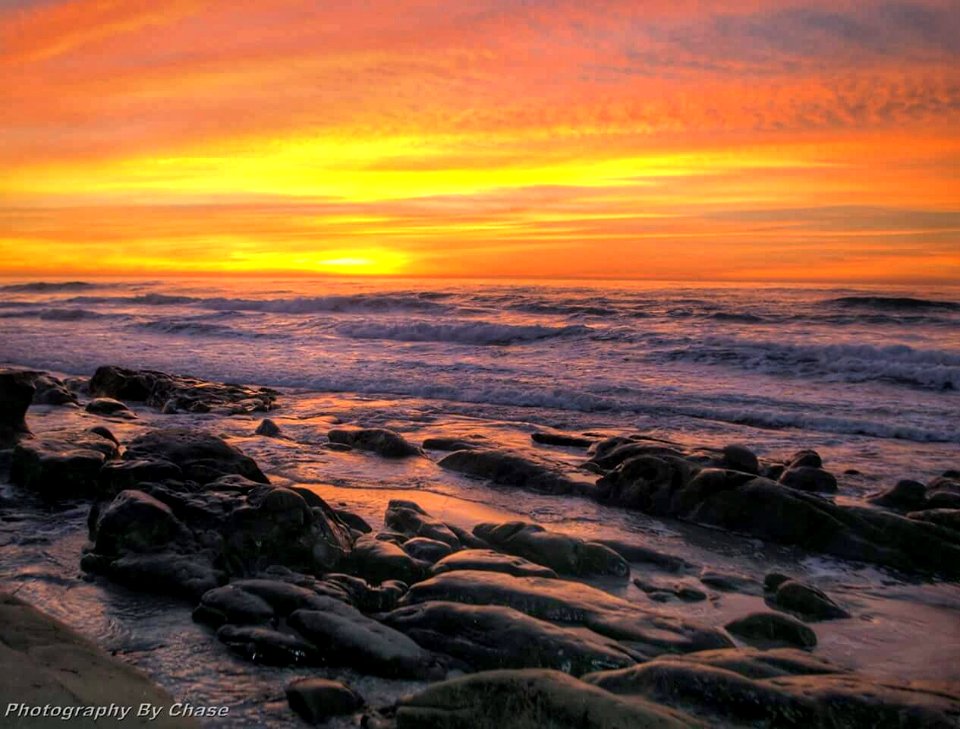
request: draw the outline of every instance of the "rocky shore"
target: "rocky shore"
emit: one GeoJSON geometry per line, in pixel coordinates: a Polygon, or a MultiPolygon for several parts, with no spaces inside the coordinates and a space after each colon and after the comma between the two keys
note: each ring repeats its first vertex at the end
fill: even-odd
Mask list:
{"type": "MultiPolygon", "coordinates": [[[[586,539],[531,521],[478,522],[468,529],[432,514],[413,499],[388,499],[380,524],[322,499],[311,487],[283,480],[276,485],[261,464],[200,423],[183,424],[195,413],[247,418],[284,412],[282,392],[106,366],[87,379],[60,380],[47,373],[19,370],[0,371],[0,459],[14,486],[51,502],[78,500],[88,508],[89,544],[75,559],[89,579],[109,581],[133,590],[179,598],[195,619],[241,659],[271,666],[298,666],[309,674],[286,688],[290,708],[310,723],[338,715],[362,717],[363,726],[404,728],[714,726],[825,727],[952,727],[960,720],[960,686],[948,683],[880,680],[817,656],[819,628],[825,621],[861,620],[855,608],[798,576],[776,571],[750,575],[725,574],[637,539],[586,539]],[[388,705],[369,702],[352,686],[308,673],[321,668],[358,675],[422,681],[427,687],[388,705]],[[93,427],[31,435],[29,407],[37,405],[81,409],[103,420],[93,427]],[[718,622],[671,607],[724,602],[729,594],[763,601],[763,607],[718,622]],[[157,427],[135,426],[145,413],[177,420],[157,427]],[[626,586],[636,587],[644,601],[629,598],[626,586]]],[[[960,578],[960,472],[948,471],[927,483],[902,480],[863,504],[844,502],[842,483],[815,450],[803,450],[780,462],[762,460],[745,445],[692,449],[634,434],[603,435],[537,430],[531,439],[548,454],[536,456],[459,432],[417,443],[388,428],[331,422],[324,448],[395,464],[410,459],[495,486],[640,513],[670,522],[871,565],[918,583],[960,578]],[[565,449],[565,460],[550,459],[549,448],[565,449]]],[[[251,436],[283,439],[284,427],[269,419],[251,422],[251,436]]]]}

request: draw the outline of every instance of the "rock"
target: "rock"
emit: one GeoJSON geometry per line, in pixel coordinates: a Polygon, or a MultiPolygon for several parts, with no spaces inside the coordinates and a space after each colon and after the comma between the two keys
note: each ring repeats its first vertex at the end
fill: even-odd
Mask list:
{"type": "Polygon", "coordinates": [[[493,572],[459,570],[443,573],[412,586],[401,602],[404,606],[434,601],[462,603],[472,605],[497,605],[513,608],[533,617],[554,622],[581,625],[599,634],[628,643],[631,648],[650,655],[666,652],[684,652],[731,646],[731,641],[719,631],[639,606],[582,583],[538,577],[519,577],[493,572]]]}
{"type": "Polygon", "coordinates": [[[477,670],[504,668],[552,668],[577,676],[588,672],[632,665],[637,661],[624,647],[611,640],[586,631],[571,631],[532,617],[513,609],[499,606],[470,606],[449,602],[428,602],[400,608],[382,617],[385,623],[411,637],[417,644],[435,652],[446,654],[477,670]]]}
{"type": "Polygon", "coordinates": [[[774,591],[782,584],[790,580],[790,577],[781,573],[775,572],[766,574],[763,584],[764,591],[774,591]]]}
{"type": "Polygon", "coordinates": [[[349,446],[361,450],[371,451],[383,457],[390,458],[401,458],[422,455],[420,449],[407,441],[399,434],[391,430],[378,428],[358,429],[339,428],[329,431],[328,437],[331,442],[349,446]]]}
{"type": "Polygon", "coordinates": [[[182,481],[183,473],[179,466],[166,460],[138,460],[107,461],[98,473],[96,491],[99,498],[109,498],[126,489],[135,488],[142,483],[149,482],[158,483],[168,481],[182,481]]]}
{"type": "Polygon", "coordinates": [[[698,721],[677,711],[636,699],[625,699],[580,681],[561,672],[542,669],[521,669],[483,672],[434,684],[412,697],[401,701],[396,710],[396,729],[580,729],[630,729],[649,728],[668,729],[703,726],[698,721]]]}
{"type": "Polygon", "coordinates": [[[484,440],[472,440],[464,438],[446,437],[432,437],[424,440],[422,446],[424,450],[431,450],[449,452],[463,450],[470,450],[478,448],[488,447],[490,445],[484,440]]]}
{"type": "Polygon", "coordinates": [[[95,493],[99,473],[106,461],[116,455],[117,447],[115,443],[97,434],[87,431],[65,435],[57,438],[24,438],[15,447],[12,455],[10,477],[12,482],[35,491],[44,497],[53,499],[89,497],[95,493]]]}
{"type": "Polygon", "coordinates": [[[531,438],[535,443],[547,445],[578,448],[588,448],[595,442],[594,439],[584,437],[570,434],[554,432],[539,431],[531,434],[531,438]]]}
{"type": "Polygon", "coordinates": [[[35,372],[33,378],[33,383],[35,390],[32,401],[33,405],[76,406],[78,402],[75,394],[69,390],[64,382],[53,376],[42,372],[35,372]]]}
{"type": "Polygon", "coordinates": [[[777,613],[757,612],[728,623],[725,627],[731,633],[747,641],[762,647],[767,646],[796,646],[802,648],[812,648],[816,646],[817,642],[816,634],[811,629],[795,619],[777,613]]]}
{"type": "Polygon", "coordinates": [[[98,369],[89,383],[89,392],[96,397],[109,397],[124,401],[143,402],[150,406],[161,408],[164,413],[187,412],[217,412],[227,414],[246,413],[271,410],[275,407],[277,392],[266,388],[250,388],[235,384],[215,383],[191,377],[175,375],[149,370],[134,370],[113,366],[103,366],[98,369]]]}
{"type": "Polygon", "coordinates": [[[398,580],[388,580],[375,587],[370,585],[363,579],[349,575],[336,573],[324,575],[324,583],[334,585],[343,590],[349,597],[352,604],[365,613],[380,613],[394,610],[408,589],[406,583],[398,580]]]}
{"type": "Polygon", "coordinates": [[[711,726],[762,726],[801,729],[808,727],[949,727],[960,709],[957,693],[916,684],[902,685],[848,675],[810,657],[804,661],[792,651],[777,650],[760,653],[741,651],[716,651],[679,657],[660,658],[642,665],[583,676],[584,681],[625,698],[638,698],[680,708],[707,719],[711,726]]]}
{"type": "Polygon", "coordinates": [[[458,570],[472,570],[498,572],[518,576],[530,576],[550,578],[554,578],[558,576],[554,570],[515,556],[504,555],[492,550],[480,549],[471,549],[457,552],[443,558],[433,566],[431,573],[435,575],[458,570]]]}
{"type": "Polygon", "coordinates": [[[827,620],[839,618],[849,618],[850,614],[839,606],[821,590],[794,580],[786,580],[775,587],[769,601],[773,606],[796,614],[806,620],[827,620]]]}
{"type": "MultiPolygon", "coordinates": [[[[372,532],[372,528],[367,521],[360,516],[344,509],[334,509],[337,518],[352,530],[361,534],[368,534],[372,532]]],[[[302,492],[299,488],[294,488],[298,493],[302,492]]]]}
{"type": "Polygon", "coordinates": [[[707,599],[708,595],[703,591],[693,587],[679,583],[671,585],[664,585],[636,578],[633,583],[653,599],[660,601],[666,601],[658,595],[662,593],[665,598],[675,597],[686,602],[699,602],[707,599]],[[655,593],[659,596],[654,597],[655,593]]]}
{"type": "Polygon", "coordinates": [[[290,615],[287,623],[312,643],[322,648],[323,660],[333,665],[343,665],[365,672],[385,677],[428,678],[440,675],[435,658],[405,635],[364,615],[352,607],[328,598],[320,598],[324,603],[320,609],[298,610],[290,615]]]}
{"type": "Polygon", "coordinates": [[[338,681],[319,678],[305,678],[296,680],[287,685],[285,692],[290,708],[307,722],[313,724],[323,723],[330,717],[353,713],[363,707],[364,701],[362,697],[348,686],[338,681]]]}
{"type": "MultiPolygon", "coordinates": [[[[338,597],[332,598],[344,602],[349,601],[343,589],[332,592],[327,591],[319,592],[317,588],[322,588],[323,584],[311,579],[302,584],[269,577],[256,577],[246,579],[236,580],[228,586],[234,590],[243,592],[264,602],[276,616],[284,618],[299,609],[321,609],[335,593],[338,597]]],[[[218,594],[218,598],[222,603],[223,594],[218,594]]],[[[204,602],[205,594],[200,603],[204,602]]],[[[233,620],[229,622],[243,622],[233,620]]]]}
{"type": "Polygon", "coordinates": [[[933,523],[956,531],[960,531],[960,509],[927,509],[927,510],[907,513],[907,517],[911,519],[933,523]]]}
{"type": "Polygon", "coordinates": [[[136,418],[136,415],[123,403],[110,397],[101,397],[92,400],[86,405],[85,410],[93,414],[131,419],[136,418]]]}
{"type": "Polygon", "coordinates": [[[416,537],[403,543],[400,547],[415,559],[432,564],[453,553],[450,545],[444,542],[423,537],[416,537]]]}
{"type": "Polygon", "coordinates": [[[111,441],[119,447],[120,444],[118,438],[109,429],[104,426],[94,426],[88,429],[89,432],[99,435],[111,441]]]}
{"type": "Polygon", "coordinates": [[[960,481],[954,479],[949,477],[939,477],[928,483],[924,508],[929,509],[956,509],[960,508],[960,481]]]}
{"type": "Polygon", "coordinates": [[[759,595],[763,594],[763,589],[758,581],[741,574],[722,572],[706,568],[700,574],[700,582],[714,589],[724,592],[731,592],[752,595],[759,595]]]}
{"type": "Polygon", "coordinates": [[[758,458],[753,452],[744,446],[735,444],[731,444],[724,447],[720,464],[721,467],[756,475],[759,474],[760,467],[758,458]]]}
{"type": "Polygon", "coordinates": [[[935,525],[870,508],[835,504],[821,497],[740,472],[698,466],[672,457],[641,456],[623,464],[598,482],[598,498],[627,493],[626,504],[657,516],[668,516],[786,544],[791,544],[848,559],[877,563],[904,570],[960,575],[960,534],[935,525]]]}
{"type": "Polygon", "coordinates": [[[616,469],[630,460],[643,456],[679,458],[685,458],[683,453],[667,444],[645,440],[615,438],[599,443],[593,451],[590,462],[594,464],[604,473],[616,469]]]}
{"type": "Polygon", "coordinates": [[[409,584],[422,579],[429,568],[429,564],[413,558],[397,545],[365,535],[354,543],[347,566],[350,572],[360,576],[370,582],[378,584],[388,580],[398,579],[409,584]]]}
{"type": "Polygon", "coordinates": [[[821,469],[804,466],[792,466],[783,472],[779,479],[779,483],[791,488],[809,492],[830,493],[835,493],[838,489],[836,478],[828,472],[821,469]]]}
{"type": "Polygon", "coordinates": [[[268,479],[253,460],[219,438],[203,431],[180,428],[152,430],[134,439],[128,446],[123,456],[124,460],[168,461],[177,464],[186,478],[201,484],[207,484],[225,475],[239,475],[259,483],[268,483],[268,479]]]}
{"type": "Polygon", "coordinates": [[[538,492],[554,494],[586,494],[593,491],[588,484],[572,479],[564,474],[554,465],[535,461],[507,451],[479,449],[458,451],[449,454],[437,463],[440,467],[471,476],[488,480],[499,485],[518,487],[538,492]]]}
{"type": "Polygon", "coordinates": [[[8,370],[2,370],[0,374],[0,447],[9,446],[30,432],[25,420],[26,413],[32,401],[36,389],[33,383],[33,379],[28,372],[8,370]]]}
{"type": "Polygon", "coordinates": [[[869,497],[867,501],[876,505],[906,511],[911,511],[923,508],[926,497],[927,486],[919,482],[906,479],[897,482],[895,486],[881,494],[869,497]]]}
{"type": "Polygon", "coordinates": [[[667,571],[676,572],[692,568],[696,566],[679,556],[661,552],[645,545],[624,542],[619,540],[597,539],[596,543],[606,546],[619,554],[630,563],[637,563],[650,564],[667,571]]]}
{"type": "Polygon", "coordinates": [[[233,585],[225,585],[208,591],[201,596],[200,603],[193,611],[193,617],[195,621],[218,627],[226,623],[241,625],[252,624],[264,624],[273,620],[275,614],[273,608],[263,599],[250,592],[240,589],[233,585]]]}
{"type": "Polygon", "coordinates": [[[268,437],[279,437],[281,433],[279,426],[271,419],[267,418],[268,419],[263,419],[256,429],[254,434],[268,437]]]}
{"type": "Polygon", "coordinates": [[[450,526],[434,518],[413,501],[399,500],[390,500],[385,513],[384,521],[387,528],[405,536],[409,538],[420,537],[443,542],[449,546],[451,550],[461,549],[461,542],[450,526]]]}
{"type": "Polygon", "coordinates": [[[222,626],[217,632],[217,637],[235,653],[252,662],[273,666],[317,665],[321,660],[318,649],[312,644],[297,636],[267,627],[227,625],[222,626]]]}
{"type": "Polygon", "coordinates": [[[227,576],[220,570],[214,568],[208,556],[193,554],[180,554],[172,552],[154,553],[128,553],[118,559],[111,560],[99,555],[87,554],[81,562],[81,567],[87,571],[105,575],[117,583],[136,590],[158,594],[180,596],[196,600],[206,592],[224,583],[227,576]]]}
{"type": "Polygon", "coordinates": [[[618,554],[604,545],[585,541],[555,532],[548,531],[539,525],[518,521],[499,524],[480,524],[474,528],[474,534],[499,550],[518,556],[548,567],[559,573],[579,576],[608,575],[627,577],[630,572],[629,564],[618,554]]]}
{"type": "Polygon", "coordinates": [[[96,550],[98,554],[116,556],[129,552],[147,552],[164,550],[172,542],[179,542],[189,545],[192,540],[192,534],[174,515],[169,507],[146,493],[134,490],[124,490],[100,514],[96,528],[96,550]]]}
{"type": "Polygon", "coordinates": [[[795,468],[806,467],[820,469],[823,467],[822,459],[817,451],[810,449],[803,449],[795,453],[786,462],[788,468],[795,468]]]}

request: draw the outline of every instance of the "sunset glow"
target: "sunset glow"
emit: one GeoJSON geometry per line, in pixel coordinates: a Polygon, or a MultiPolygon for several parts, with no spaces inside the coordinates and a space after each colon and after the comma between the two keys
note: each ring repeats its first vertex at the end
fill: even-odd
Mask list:
{"type": "Polygon", "coordinates": [[[176,1],[25,0],[0,4],[0,273],[23,276],[171,273],[254,273],[834,281],[960,281],[960,14],[953,0],[755,2],[631,1],[320,3],[303,0],[176,1]]]}

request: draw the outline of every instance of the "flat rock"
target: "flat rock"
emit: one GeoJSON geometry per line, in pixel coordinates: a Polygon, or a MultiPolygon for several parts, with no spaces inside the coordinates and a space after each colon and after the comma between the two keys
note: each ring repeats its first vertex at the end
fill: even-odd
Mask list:
{"type": "Polygon", "coordinates": [[[92,414],[130,419],[136,418],[136,415],[124,403],[112,398],[106,397],[100,397],[92,400],[86,405],[85,410],[92,414]]]}
{"type": "Polygon", "coordinates": [[[474,477],[488,480],[496,484],[521,488],[542,493],[559,494],[583,494],[592,492],[590,485],[567,476],[557,467],[552,464],[532,460],[523,456],[503,450],[479,449],[456,451],[446,456],[437,463],[440,467],[474,477]]]}
{"type": "Polygon", "coordinates": [[[772,591],[768,601],[772,606],[792,613],[807,621],[849,618],[850,614],[838,605],[827,595],[817,588],[798,581],[788,579],[778,584],[772,591]]]}
{"type": "Polygon", "coordinates": [[[298,636],[268,627],[226,624],[217,630],[217,638],[238,655],[252,662],[272,666],[294,666],[303,665],[312,666],[322,663],[321,655],[316,646],[298,636]]]}
{"type": "Polygon", "coordinates": [[[401,701],[396,712],[396,729],[527,729],[674,729],[703,726],[700,722],[680,712],[642,700],[622,698],[557,671],[542,669],[519,669],[483,672],[434,684],[412,697],[401,701]]]}
{"type": "Polygon", "coordinates": [[[87,430],[52,438],[23,438],[17,444],[12,454],[10,478],[12,482],[35,491],[47,498],[80,498],[95,495],[99,474],[103,465],[117,454],[117,443],[87,430]]]}
{"type": "Polygon", "coordinates": [[[577,448],[589,448],[595,441],[595,439],[572,434],[548,431],[538,431],[531,434],[531,439],[536,443],[546,445],[577,448]]]}
{"type": "Polygon", "coordinates": [[[474,529],[475,535],[497,549],[521,557],[550,568],[561,574],[580,576],[611,575],[621,577],[629,577],[630,570],[629,565],[623,557],[604,545],[549,531],[539,525],[519,521],[497,524],[479,524],[474,529]]]}
{"type": "Polygon", "coordinates": [[[554,570],[516,556],[502,554],[493,550],[483,549],[461,550],[442,559],[433,566],[431,573],[435,575],[458,570],[472,570],[496,572],[509,574],[515,576],[531,576],[549,578],[554,578],[558,576],[554,570]]]}
{"type": "Polygon", "coordinates": [[[817,643],[816,634],[810,628],[793,618],[781,614],[768,612],[756,612],[731,622],[725,626],[728,631],[744,640],[759,646],[794,646],[802,648],[814,648],[817,643]]]}
{"type": "Polygon", "coordinates": [[[401,548],[415,559],[432,564],[453,553],[450,545],[444,542],[423,537],[415,537],[408,540],[401,545],[401,548]]]}
{"type": "Polygon", "coordinates": [[[651,609],[644,608],[582,583],[556,579],[533,577],[516,577],[503,573],[459,570],[441,574],[411,587],[400,604],[410,605],[433,601],[456,602],[471,605],[497,605],[513,608],[533,617],[553,622],[581,625],[599,634],[628,643],[631,648],[650,655],[666,652],[685,652],[732,646],[731,641],[722,632],[651,609]]]}
{"type": "Polygon", "coordinates": [[[475,670],[506,668],[552,668],[577,676],[589,672],[633,665],[637,660],[628,650],[611,640],[584,630],[572,631],[532,617],[513,609],[499,606],[472,606],[449,602],[429,602],[400,608],[382,617],[385,623],[409,636],[418,644],[437,653],[444,653],[466,664],[475,670]]]}

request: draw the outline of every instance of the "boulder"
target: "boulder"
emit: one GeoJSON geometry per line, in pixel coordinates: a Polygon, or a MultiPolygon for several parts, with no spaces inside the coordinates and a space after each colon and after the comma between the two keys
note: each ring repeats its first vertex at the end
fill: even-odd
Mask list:
{"type": "Polygon", "coordinates": [[[769,595],[768,602],[772,606],[795,614],[807,621],[826,620],[841,618],[849,618],[850,614],[838,605],[822,591],[812,586],[793,580],[788,579],[775,585],[769,595]]]}
{"type": "Polygon", "coordinates": [[[628,577],[630,572],[629,564],[620,555],[604,545],[583,540],[547,530],[539,525],[519,521],[499,524],[480,524],[474,528],[474,534],[495,548],[553,569],[558,573],[579,576],[613,575],[619,577],[628,577]]]}
{"type": "Polygon", "coordinates": [[[270,410],[275,407],[277,392],[266,388],[251,388],[235,384],[217,383],[186,376],[175,375],[149,370],[134,370],[113,366],[103,366],[98,369],[89,383],[89,393],[96,397],[108,397],[123,401],[142,402],[161,409],[164,413],[187,412],[216,412],[226,414],[247,413],[270,410]]]}
{"type": "Polygon", "coordinates": [[[253,460],[221,439],[203,431],[181,428],[152,430],[129,443],[123,456],[124,460],[168,461],[178,465],[185,478],[201,484],[207,484],[225,475],[239,475],[257,483],[268,483],[268,479],[253,460]]]}
{"type": "Polygon", "coordinates": [[[96,528],[96,552],[101,555],[118,556],[128,552],[147,552],[164,550],[173,542],[190,548],[193,539],[192,534],[175,516],[168,506],[142,491],[126,490],[119,493],[113,501],[100,513],[96,528]]]}
{"type": "Polygon", "coordinates": [[[387,458],[401,458],[422,455],[421,450],[407,441],[399,434],[388,429],[372,428],[339,428],[329,431],[328,437],[331,442],[336,443],[360,450],[370,451],[387,458]]]}
{"type": "Polygon", "coordinates": [[[269,437],[278,437],[281,435],[281,431],[279,427],[272,419],[267,418],[262,420],[256,429],[254,434],[269,437]]]}
{"type": "Polygon", "coordinates": [[[594,439],[576,435],[564,433],[545,431],[539,431],[531,434],[531,439],[536,443],[546,445],[577,448],[588,448],[596,441],[594,439]]]}
{"type": "Polygon", "coordinates": [[[931,523],[960,532],[960,509],[929,509],[921,511],[911,512],[907,514],[907,518],[931,523]]]}
{"type": "Polygon", "coordinates": [[[817,643],[816,634],[810,628],[793,618],[776,613],[766,612],[756,612],[731,622],[725,626],[728,631],[746,641],[762,647],[789,646],[787,647],[814,648],[817,643]]]}
{"type": "Polygon", "coordinates": [[[677,572],[692,569],[696,566],[679,556],[663,552],[643,544],[607,539],[592,540],[609,548],[621,555],[624,559],[631,563],[639,563],[652,565],[659,569],[672,572],[677,572]]]}
{"type": "Polygon", "coordinates": [[[572,631],[529,616],[512,608],[497,606],[472,606],[449,602],[428,602],[402,607],[382,617],[384,623],[411,637],[417,644],[435,652],[446,654],[475,670],[485,670],[501,668],[552,668],[577,676],[589,672],[633,665],[637,659],[628,650],[614,641],[586,630],[572,631]]]}
{"type": "Polygon", "coordinates": [[[425,450],[430,450],[448,452],[486,447],[489,445],[486,441],[452,437],[432,437],[424,440],[421,447],[425,450]]]}
{"type": "Polygon", "coordinates": [[[85,410],[92,414],[130,419],[136,418],[136,416],[124,403],[109,397],[94,398],[86,405],[85,410]]]}
{"type": "Polygon", "coordinates": [[[444,542],[423,537],[415,537],[403,543],[400,547],[415,559],[432,564],[453,553],[450,545],[444,542]]]}
{"type": "Polygon", "coordinates": [[[809,492],[828,493],[835,493],[838,489],[837,480],[832,474],[822,469],[805,466],[791,466],[782,473],[778,482],[790,488],[809,492]]]}
{"type": "Polygon", "coordinates": [[[518,669],[489,671],[436,683],[413,696],[402,700],[396,710],[396,729],[575,729],[677,729],[703,726],[700,722],[680,712],[639,699],[625,699],[571,677],[561,672],[544,669],[518,669]]]}
{"type": "Polygon", "coordinates": [[[12,482],[35,491],[44,497],[53,499],[90,497],[95,494],[99,474],[104,464],[116,455],[118,449],[114,442],[100,435],[87,431],[52,438],[22,438],[12,453],[10,478],[12,482]]]}
{"type": "Polygon", "coordinates": [[[461,541],[457,535],[450,526],[434,518],[414,502],[403,500],[391,500],[388,504],[384,518],[385,527],[408,538],[421,537],[439,541],[448,545],[451,550],[461,549],[461,541]]]}
{"type": "Polygon", "coordinates": [[[65,405],[76,406],[78,402],[76,395],[69,389],[63,381],[47,373],[41,372],[35,372],[32,379],[35,390],[32,401],[33,405],[46,405],[61,406],[65,405]]]}
{"type": "Polygon", "coordinates": [[[362,577],[367,581],[378,584],[390,580],[400,580],[409,584],[422,579],[429,569],[429,564],[414,558],[397,545],[366,535],[355,541],[346,567],[351,573],[362,577]]]}
{"type": "Polygon", "coordinates": [[[234,585],[225,585],[208,591],[201,596],[200,602],[193,612],[193,617],[195,621],[218,627],[226,623],[238,625],[270,623],[275,617],[275,611],[266,600],[234,585]]]}
{"type": "Polygon", "coordinates": [[[758,475],[760,470],[760,465],[757,456],[749,449],[742,445],[732,444],[724,447],[722,451],[722,456],[718,465],[723,468],[727,468],[733,470],[758,475]]]}
{"type": "Polygon", "coordinates": [[[379,676],[399,678],[435,678],[443,674],[434,657],[402,633],[365,616],[353,607],[329,598],[320,598],[322,604],[319,609],[297,610],[288,617],[288,624],[320,649],[323,660],[330,665],[342,665],[379,676]]]}
{"type": "Polygon", "coordinates": [[[763,595],[763,588],[758,581],[745,575],[734,573],[718,571],[704,567],[699,577],[700,582],[707,586],[722,592],[731,592],[749,595],[763,595]]]}
{"type": "Polygon", "coordinates": [[[443,573],[412,586],[401,602],[404,606],[436,601],[461,603],[471,605],[497,605],[513,608],[539,619],[582,626],[607,637],[626,642],[631,648],[650,656],[665,652],[685,652],[730,646],[732,641],[719,631],[654,610],[642,607],[585,584],[557,579],[533,577],[516,577],[503,573],[459,570],[443,573]]]}
{"type": "Polygon", "coordinates": [[[924,508],[927,488],[923,483],[907,479],[899,480],[896,485],[883,493],[872,496],[866,500],[876,505],[903,511],[911,511],[924,508]]]}
{"type": "Polygon", "coordinates": [[[823,466],[822,458],[817,451],[810,449],[804,449],[794,453],[786,463],[788,468],[794,468],[807,467],[817,469],[821,469],[823,466]]]}
{"type": "Polygon", "coordinates": [[[286,696],[291,709],[307,722],[313,724],[323,723],[330,717],[353,713],[363,707],[365,700],[356,692],[342,682],[321,678],[305,678],[292,681],[285,689],[286,696]]]}
{"type": "Polygon", "coordinates": [[[520,455],[500,450],[478,449],[452,452],[437,463],[440,467],[474,477],[488,480],[498,485],[517,487],[543,493],[558,494],[586,494],[592,491],[591,485],[573,479],[566,475],[555,465],[544,462],[535,461],[520,455]]]}
{"type": "Polygon", "coordinates": [[[236,654],[252,662],[272,666],[296,666],[300,665],[313,666],[322,663],[321,653],[314,645],[298,636],[268,627],[246,625],[242,626],[227,624],[218,629],[216,637],[236,654]]]}
{"type": "Polygon", "coordinates": [[[433,566],[431,573],[435,575],[458,570],[471,570],[497,572],[509,574],[515,576],[530,576],[550,578],[557,578],[557,573],[551,569],[516,556],[504,555],[496,551],[484,549],[471,549],[456,552],[440,560],[433,566]]]}
{"type": "Polygon", "coordinates": [[[163,460],[153,460],[130,459],[126,460],[107,461],[100,470],[97,476],[96,493],[99,498],[109,498],[126,489],[135,488],[144,483],[159,483],[167,481],[183,481],[183,473],[179,466],[169,461],[163,460]]]}
{"type": "Polygon", "coordinates": [[[104,575],[115,582],[135,590],[196,600],[206,592],[224,583],[227,578],[226,574],[213,566],[211,555],[204,553],[183,554],[172,552],[131,553],[113,559],[95,554],[87,554],[81,561],[81,567],[86,571],[104,575]]]}

